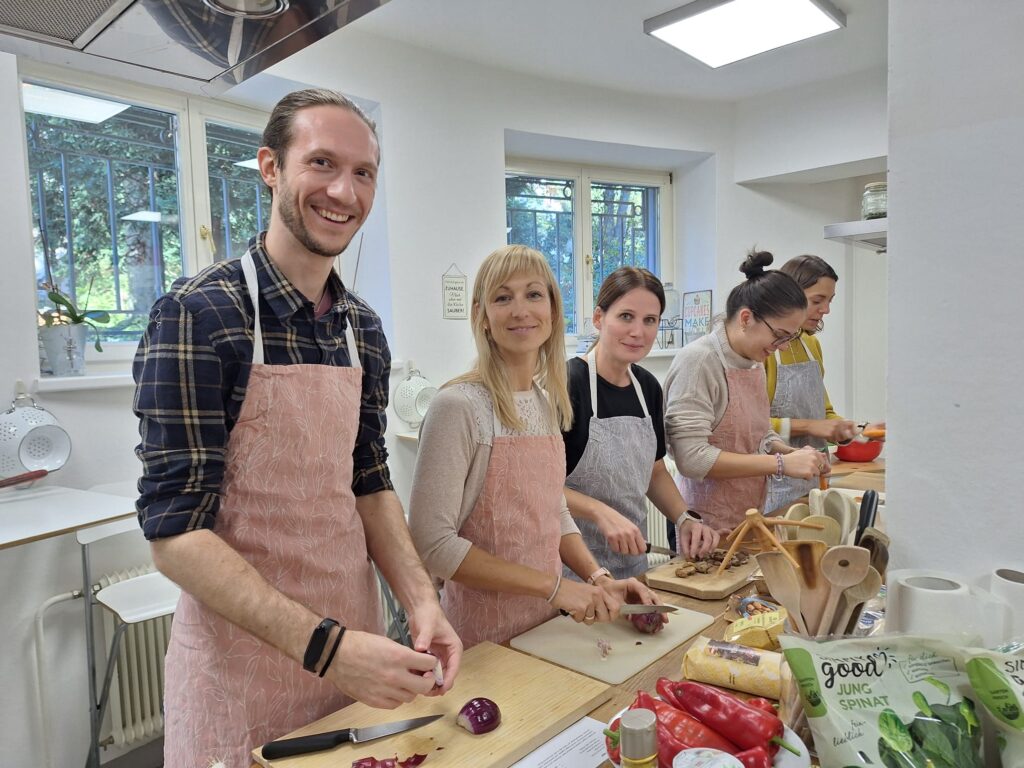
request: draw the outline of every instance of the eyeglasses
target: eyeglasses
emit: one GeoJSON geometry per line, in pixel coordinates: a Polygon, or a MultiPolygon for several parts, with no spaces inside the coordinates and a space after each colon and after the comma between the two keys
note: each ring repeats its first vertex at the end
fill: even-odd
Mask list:
{"type": "Polygon", "coordinates": [[[802,333],[802,329],[798,330],[794,333],[790,334],[784,334],[776,329],[762,317],[755,315],[756,319],[766,325],[775,337],[772,346],[779,348],[784,346],[797,339],[802,333]]]}

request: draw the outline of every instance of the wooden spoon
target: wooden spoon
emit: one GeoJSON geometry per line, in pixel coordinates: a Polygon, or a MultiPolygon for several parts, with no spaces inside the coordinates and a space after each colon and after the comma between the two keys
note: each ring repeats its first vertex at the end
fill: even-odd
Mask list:
{"type": "MultiPolygon", "coordinates": [[[[811,514],[808,504],[802,503],[797,503],[790,506],[784,516],[784,519],[795,521],[801,521],[811,514]]],[[[780,539],[793,539],[798,538],[797,531],[794,527],[787,526],[782,528],[780,539]]]]}
{"type": "Polygon", "coordinates": [[[757,553],[756,558],[770,593],[785,608],[795,627],[799,633],[805,636],[809,636],[806,625],[801,614],[801,590],[796,571],[783,553],[776,551],[757,553]]]}
{"type": "Polygon", "coordinates": [[[861,537],[859,546],[869,550],[871,554],[870,565],[875,568],[884,579],[889,559],[889,548],[890,540],[888,536],[874,527],[867,527],[861,537]]]}
{"type": "Polygon", "coordinates": [[[840,543],[841,535],[841,526],[835,519],[822,515],[810,515],[802,520],[801,523],[818,523],[824,527],[818,530],[808,527],[801,526],[796,529],[798,540],[818,540],[823,542],[828,546],[833,546],[840,543]]]}
{"type": "Polygon", "coordinates": [[[875,597],[878,593],[882,584],[881,574],[874,568],[869,566],[867,574],[859,583],[847,588],[843,593],[840,602],[840,606],[837,613],[839,618],[833,621],[831,629],[831,634],[848,634],[852,631],[850,625],[859,614],[857,610],[863,603],[875,597]]]}
{"type": "Polygon", "coordinates": [[[823,554],[820,564],[821,571],[831,586],[826,604],[816,629],[818,635],[829,633],[839,600],[845,589],[860,583],[866,576],[870,567],[871,553],[865,548],[854,546],[834,546],[823,554]]]}
{"type": "Polygon", "coordinates": [[[796,540],[783,542],[783,546],[799,563],[798,581],[801,589],[800,606],[805,626],[817,628],[831,586],[820,571],[820,561],[828,546],[825,542],[816,540],[796,540]]]}
{"type": "Polygon", "coordinates": [[[843,494],[837,490],[830,489],[822,494],[822,515],[833,518],[840,526],[840,540],[836,543],[851,544],[854,542],[847,540],[855,533],[858,516],[858,508],[843,494]]]}

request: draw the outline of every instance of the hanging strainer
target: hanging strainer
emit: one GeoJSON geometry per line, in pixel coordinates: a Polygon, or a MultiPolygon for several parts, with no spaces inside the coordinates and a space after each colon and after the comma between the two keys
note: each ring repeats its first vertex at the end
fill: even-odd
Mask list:
{"type": "Polygon", "coordinates": [[[431,401],[438,391],[428,380],[424,378],[410,360],[409,365],[409,374],[396,388],[392,401],[396,414],[413,429],[418,429],[424,418],[431,401]]]}
{"type": "Polygon", "coordinates": [[[30,396],[19,393],[8,410],[0,414],[0,479],[39,469],[54,471],[64,466],[70,453],[71,443],[69,436],[57,423],[56,418],[48,411],[38,406],[30,396]]]}

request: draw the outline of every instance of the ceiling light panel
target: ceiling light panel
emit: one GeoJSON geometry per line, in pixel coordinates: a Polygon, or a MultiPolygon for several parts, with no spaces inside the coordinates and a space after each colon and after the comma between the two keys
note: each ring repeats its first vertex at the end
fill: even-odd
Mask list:
{"type": "Polygon", "coordinates": [[[643,30],[712,67],[718,67],[837,29],[845,24],[845,15],[825,0],[697,0],[687,5],[645,21],[643,30]]]}

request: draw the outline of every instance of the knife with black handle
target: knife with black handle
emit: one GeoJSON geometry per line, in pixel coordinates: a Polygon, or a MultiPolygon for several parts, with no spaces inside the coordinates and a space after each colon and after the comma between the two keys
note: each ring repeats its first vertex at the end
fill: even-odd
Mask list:
{"type": "Polygon", "coordinates": [[[439,714],[368,727],[358,728],[348,728],[327,732],[269,742],[261,748],[262,758],[270,760],[331,749],[346,742],[360,743],[401,733],[431,723],[443,716],[439,714]]]}
{"type": "Polygon", "coordinates": [[[859,515],[857,530],[855,538],[855,544],[859,544],[865,530],[874,525],[877,512],[878,502],[878,496],[876,491],[870,489],[865,491],[862,496],[859,515]]]}

